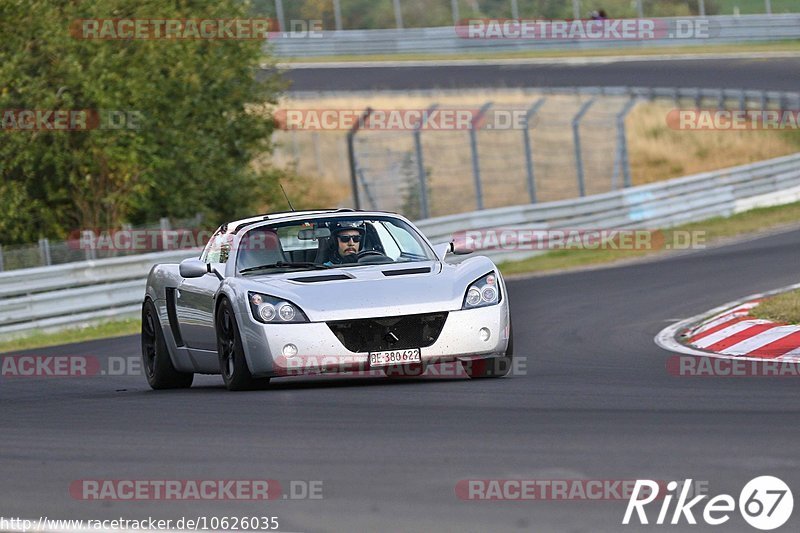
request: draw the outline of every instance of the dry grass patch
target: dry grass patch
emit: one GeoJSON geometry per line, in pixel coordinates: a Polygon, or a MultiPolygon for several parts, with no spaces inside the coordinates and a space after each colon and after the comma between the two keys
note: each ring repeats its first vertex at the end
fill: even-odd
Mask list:
{"type": "MultiPolygon", "coordinates": [[[[800,135],[796,132],[762,131],[681,131],[668,128],[666,116],[676,105],[642,102],[636,106],[626,120],[633,185],[638,185],[738,165],[794,153],[800,149],[800,135]]],[[[554,201],[577,197],[579,193],[571,120],[588,96],[570,95],[546,95],[547,100],[529,129],[534,166],[537,201],[554,201]]],[[[413,217],[418,179],[413,136],[410,131],[363,131],[357,136],[356,151],[370,194],[362,192],[362,206],[403,212],[413,217]]],[[[280,102],[281,109],[343,110],[384,109],[426,109],[435,103],[442,109],[477,109],[486,102],[493,101],[493,109],[526,110],[543,95],[532,90],[495,90],[400,92],[292,97],[280,102]]],[[[335,205],[351,205],[350,176],[345,130],[321,131],[298,130],[275,132],[276,151],[273,161],[279,166],[295,165],[299,174],[312,177],[335,205]]],[[[432,217],[476,209],[476,201],[469,135],[467,131],[425,131],[422,135],[424,163],[428,181],[432,217]]],[[[477,133],[481,180],[486,208],[524,204],[529,201],[523,134],[519,129],[505,130],[482,130],[477,133]]],[[[621,172],[615,169],[615,116],[627,100],[619,97],[600,97],[585,116],[580,127],[586,195],[606,192],[622,186],[621,172]]]]}
{"type": "Polygon", "coordinates": [[[793,324],[800,324],[800,290],[794,290],[771,297],[763,301],[757,306],[750,311],[750,315],[757,318],[769,320],[782,323],[793,324]]]}

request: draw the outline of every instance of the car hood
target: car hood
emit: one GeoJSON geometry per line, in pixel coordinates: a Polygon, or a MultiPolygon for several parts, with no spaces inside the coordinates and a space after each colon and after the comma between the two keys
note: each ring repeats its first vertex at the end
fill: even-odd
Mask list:
{"type": "Polygon", "coordinates": [[[489,259],[477,257],[456,265],[435,261],[382,265],[373,265],[312,271],[293,272],[249,277],[248,290],[260,290],[267,294],[289,300],[300,307],[312,322],[383,316],[395,316],[457,310],[461,309],[468,284],[495,268],[489,259]]]}

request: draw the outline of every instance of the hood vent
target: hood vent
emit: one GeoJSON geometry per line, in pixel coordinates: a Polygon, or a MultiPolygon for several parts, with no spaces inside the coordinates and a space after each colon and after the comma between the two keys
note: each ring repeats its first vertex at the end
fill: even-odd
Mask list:
{"type": "Polygon", "coordinates": [[[290,279],[290,281],[305,283],[313,283],[322,282],[344,280],[348,280],[352,277],[342,274],[329,274],[325,275],[310,276],[290,279]]]}
{"type": "Polygon", "coordinates": [[[419,268],[415,268],[401,269],[384,271],[382,272],[386,277],[405,275],[416,274],[431,273],[431,267],[421,267],[419,268]]]}

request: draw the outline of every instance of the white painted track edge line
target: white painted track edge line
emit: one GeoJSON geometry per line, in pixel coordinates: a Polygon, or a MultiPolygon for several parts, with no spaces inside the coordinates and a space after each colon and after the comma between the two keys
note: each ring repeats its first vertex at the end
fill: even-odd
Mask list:
{"type": "Polygon", "coordinates": [[[683,344],[677,340],[677,336],[680,332],[691,328],[691,326],[699,323],[708,317],[739,305],[748,301],[800,288],[800,283],[799,283],[762,293],[754,294],[717,307],[711,310],[677,322],[661,330],[654,338],[655,344],[668,352],[725,359],[764,361],[764,358],[757,358],[741,356],[735,356],[712,352],[699,350],[683,344]]]}

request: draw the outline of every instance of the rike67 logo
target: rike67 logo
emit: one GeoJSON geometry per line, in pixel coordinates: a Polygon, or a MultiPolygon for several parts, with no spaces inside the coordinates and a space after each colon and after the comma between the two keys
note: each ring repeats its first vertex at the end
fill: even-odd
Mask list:
{"type": "MultiPolygon", "coordinates": [[[[760,530],[773,530],[785,524],[790,517],[793,509],[793,495],[787,484],[777,477],[769,476],[760,476],[749,481],[740,492],[738,500],[738,509],[745,521],[751,526],[760,530]]],[[[709,495],[702,494],[689,499],[692,480],[688,479],[681,485],[674,480],[667,484],[667,492],[664,496],[655,523],[659,525],[687,523],[693,525],[697,524],[695,513],[701,514],[703,520],[706,524],[715,526],[724,524],[729,521],[737,506],[733,496],[725,494],[716,495],[700,505],[709,495]],[[673,509],[670,509],[675,495],[677,500],[673,509]]],[[[622,522],[625,526],[630,524],[635,512],[639,523],[645,525],[650,523],[645,507],[660,496],[657,482],[650,480],[637,480],[630,498],[622,522]]]]}

